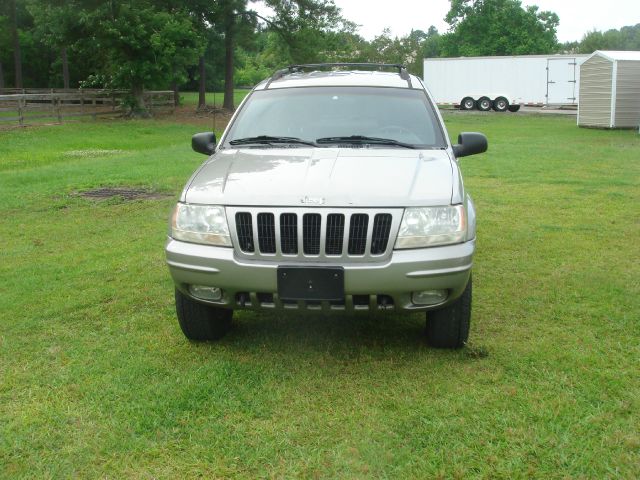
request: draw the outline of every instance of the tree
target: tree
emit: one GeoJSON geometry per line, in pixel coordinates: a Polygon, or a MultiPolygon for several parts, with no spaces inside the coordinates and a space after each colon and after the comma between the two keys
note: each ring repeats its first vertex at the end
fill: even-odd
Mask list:
{"type": "MultiPolygon", "coordinates": [[[[441,36],[435,26],[431,25],[426,33],[426,37],[422,45],[422,58],[433,58],[441,56],[441,36]]],[[[422,68],[422,65],[419,67],[422,68]]]]}
{"type": "Polygon", "coordinates": [[[131,115],[147,116],[148,112],[144,103],[144,89],[158,87],[166,88],[177,76],[183,80],[186,66],[193,65],[204,46],[194,26],[195,19],[193,13],[180,6],[185,2],[176,2],[177,8],[158,0],[130,0],[125,2],[116,0],[74,0],[61,2],[57,0],[40,0],[48,5],[51,15],[40,16],[41,24],[52,18],[71,16],[75,19],[58,26],[47,25],[43,30],[50,32],[51,43],[64,46],[71,45],[82,57],[94,59],[95,73],[84,81],[83,86],[94,86],[126,89],[130,91],[128,102],[131,115]]]}
{"type": "Polygon", "coordinates": [[[556,30],[560,20],[555,13],[547,11],[539,11],[537,5],[523,8],[519,0],[451,0],[451,8],[445,19],[451,25],[451,31],[442,36],[442,53],[446,56],[518,55],[529,54],[548,54],[556,51],[558,47],[556,30]]]}
{"type": "Polygon", "coordinates": [[[613,29],[603,32],[595,30],[591,31],[584,35],[578,47],[578,53],[591,53],[597,50],[640,50],[640,24],[622,27],[620,30],[613,29]]]}
{"type": "Polygon", "coordinates": [[[68,45],[73,41],[78,41],[74,34],[78,26],[79,19],[77,11],[63,1],[54,0],[50,3],[37,0],[31,0],[29,7],[30,12],[34,19],[35,24],[33,30],[34,35],[36,36],[40,44],[49,48],[60,56],[61,66],[61,70],[63,81],[63,88],[70,89],[70,80],[68,54],[68,45]]]}
{"type": "Polygon", "coordinates": [[[270,18],[269,27],[278,33],[285,53],[293,63],[304,63],[318,61],[331,54],[326,48],[327,38],[338,33],[355,33],[356,25],[342,17],[340,9],[334,4],[333,0],[264,0],[273,9],[274,15],[270,18]]]}
{"type": "Polygon", "coordinates": [[[331,33],[355,28],[354,24],[343,19],[340,14],[340,9],[330,0],[265,0],[265,2],[275,13],[267,19],[249,8],[247,0],[220,0],[218,23],[223,29],[225,48],[225,57],[224,108],[234,109],[233,97],[235,62],[235,55],[239,34],[249,35],[255,31],[260,20],[268,31],[274,32],[277,36],[279,55],[284,63],[300,63],[318,60],[324,48],[324,41],[331,33]]]}
{"type": "Polygon", "coordinates": [[[29,87],[44,87],[49,86],[50,75],[49,68],[51,61],[51,53],[47,47],[42,44],[41,40],[35,31],[34,19],[30,13],[29,5],[32,0],[13,0],[9,1],[0,1],[0,60],[6,85],[20,88],[29,87]]]}

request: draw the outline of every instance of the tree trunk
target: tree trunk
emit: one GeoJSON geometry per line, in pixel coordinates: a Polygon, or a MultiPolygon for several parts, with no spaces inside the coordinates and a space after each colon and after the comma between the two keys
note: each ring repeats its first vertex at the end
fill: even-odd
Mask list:
{"type": "Polygon", "coordinates": [[[1,91],[5,88],[4,79],[4,74],[2,64],[0,61],[0,93],[2,93],[1,91]]]}
{"type": "Polygon", "coordinates": [[[131,92],[132,96],[132,101],[131,110],[128,115],[132,117],[137,117],[148,118],[151,116],[145,104],[144,99],[144,85],[141,83],[133,83],[131,92]]]}
{"type": "Polygon", "coordinates": [[[225,30],[225,75],[223,108],[230,110],[234,110],[234,35],[235,33],[234,28],[235,26],[233,21],[230,21],[225,30]]]}
{"type": "Polygon", "coordinates": [[[63,88],[68,90],[70,87],[69,68],[68,63],[67,48],[63,47],[61,50],[61,55],[63,75],[63,88]]]}
{"type": "Polygon", "coordinates": [[[179,106],[180,101],[177,81],[176,78],[176,71],[175,67],[176,66],[172,67],[172,74],[171,89],[173,92],[173,104],[174,108],[178,106],[179,106]]]}
{"type": "Polygon", "coordinates": [[[11,0],[10,7],[11,24],[15,66],[15,88],[23,88],[22,71],[22,61],[18,28],[17,23],[17,11],[16,0],[11,0]]]}
{"type": "Polygon", "coordinates": [[[177,82],[173,79],[171,86],[171,88],[173,92],[173,99],[174,107],[175,107],[179,106],[180,102],[179,91],[177,82]]]}
{"type": "Polygon", "coordinates": [[[199,89],[198,110],[205,109],[206,107],[206,92],[205,61],[204,56],[200,56],[199,61],[199,89]]]}

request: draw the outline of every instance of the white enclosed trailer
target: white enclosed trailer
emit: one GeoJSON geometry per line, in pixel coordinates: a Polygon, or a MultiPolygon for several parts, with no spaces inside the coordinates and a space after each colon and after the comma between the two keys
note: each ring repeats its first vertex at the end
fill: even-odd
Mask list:
{"type": "Polygon", "coordinates": [[[480,110],[515,111],[522,105],[578,105],[580,65],[589,55],[525,55],[519,56],[472,57],[448,58],[433,58],[424,60],[424,81],[438,104],[450,104],[468,110],[476,108],[480,110]]]}

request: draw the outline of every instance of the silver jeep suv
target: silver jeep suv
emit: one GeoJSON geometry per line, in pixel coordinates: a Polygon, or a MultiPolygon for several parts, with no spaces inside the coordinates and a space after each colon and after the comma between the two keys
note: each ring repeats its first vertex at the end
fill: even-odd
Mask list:
{"type": "Polygon", "coordinates": [[[234,309],[315,310],[325,312],[427,312],[427,340],[435,347],[460,348],[468,339],[472,293],[471,270],[475,243],[476,221],[473,203],[464,189],[457,158],[486,151],[487,139],[480,133],[462,133],[452,146],[437,107],[422,81],[400,65],[360,64],[292,65],[257,85],[240,105],[218,143],[211,132],[193,135],[192,148],[208,157],[187,182],[172,217],[165,256],[174,281],[177,316],[184,335],[193,340],[219,339],[230,327],[234,309]]]}

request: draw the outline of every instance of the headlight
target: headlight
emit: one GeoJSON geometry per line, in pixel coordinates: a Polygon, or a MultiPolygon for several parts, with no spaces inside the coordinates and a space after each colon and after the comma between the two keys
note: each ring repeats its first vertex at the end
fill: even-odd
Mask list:
{"type": "Polygon", "coordinates": [[[398,236],[395,245],[396,249],[418,248],[459,243],[465,241],[467,224],[464,207],[460,205],[454,206],[410,208],[405,209],[398,236]]]}
{"type": "Polygon", "coordinates": [[[188,242],[221,246],[232,246],[224,210],[221,206],[217,206],[199,205],[178,203],[172,216],[171,231],[171,235],[174,239],[188,242]]]}

